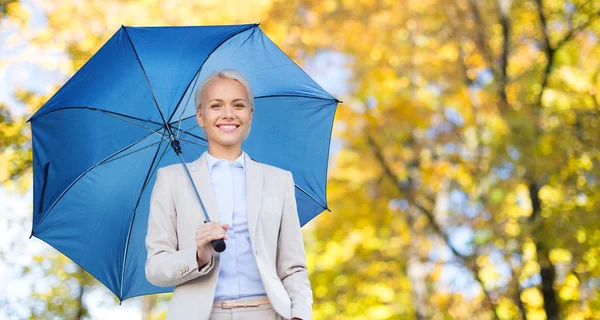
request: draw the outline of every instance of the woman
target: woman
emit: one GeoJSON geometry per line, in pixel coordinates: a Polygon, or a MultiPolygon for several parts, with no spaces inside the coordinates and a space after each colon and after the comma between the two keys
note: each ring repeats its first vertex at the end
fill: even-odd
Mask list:
{"type": "Polygon", "coordinates": [[[211,221],[204,224],[203,214],[182,165],[173,165],[159,169],[151,198],[146,245],[148,253],[145,270],[148,281],[157,286],[175,286],[167,317],[173,319],[311,319],[312,294],[306,268],[305,255],[297,212],[293,178],[289,171],[256,162],[240,149],[243,141],[249,134],[254,110],[254,100],[248,81],[242,74],[234,70],[224,70],[210,75],[196,91],[196,118],[209,143],[209,150],[188,167],[211,221]],[[228,248],[222,253],[214,253],[210,241],[224,239],[228,248]]]}

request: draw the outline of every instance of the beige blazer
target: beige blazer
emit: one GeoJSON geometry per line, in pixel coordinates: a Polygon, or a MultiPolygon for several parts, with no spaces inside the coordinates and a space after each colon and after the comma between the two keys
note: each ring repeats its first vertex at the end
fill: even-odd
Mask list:
{"type": "MultiPolygon", "coordinates": [[[[176,164],[157,170],[157,179],[152,192],[146,240],[146,246],[148,254],[145,269],[146,277],[150,283],[162,287],[175,286],[168,310],[167,319],[210,319],[219,268],[219,253],[215,255],[208,265],[199,270],[196,258],[195,232],[205,219],[190,182],[181,164],[176,164]]],[[[306,320],[312,317],[312,293],[307,273],[305,253],[297,212],[294,182],[291,172],[253,161],[246,154],[245,159],[246,172],[247,212],[250,241],[254,251],[259,274],[273,309],[284,318],[298,317],[306,320]]],[[[211,220],[218,222],[218,211],[204,154],[188,166],[189,170],[211,220]]]]}

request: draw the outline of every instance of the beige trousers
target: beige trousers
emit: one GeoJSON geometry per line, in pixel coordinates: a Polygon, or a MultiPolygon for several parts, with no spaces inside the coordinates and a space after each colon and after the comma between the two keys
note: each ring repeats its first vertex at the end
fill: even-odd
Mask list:
{"type": "Polygon", "coordinates": [[[210,320],[280,320],[284,319],[275,312],[270,304],[266,304],[255,307],[241,307],[237,308],[225,309],[213,307],[211,317],[210,315],[210,320]]]}

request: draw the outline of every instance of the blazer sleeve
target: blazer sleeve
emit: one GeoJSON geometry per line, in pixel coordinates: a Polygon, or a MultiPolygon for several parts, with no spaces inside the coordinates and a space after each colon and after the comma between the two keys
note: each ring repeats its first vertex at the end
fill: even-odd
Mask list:
{"type": "Polygon", "coordinates": [[[205,267],[199,268],[196,258],[196,249],[178,250],[177,225],[176,208],[172,191],[169,181],[168,173],[162,168],[157,171],[157,178],[151,194],[147,234],[145,242],[148,255],[145,266],[145,272],[147,280],[156,286],[165,287],[175,286],[209,273],[214,265],[214,257],[205,267]]]}
{"type": "Polygon", "coordinates": [[[307,320],[312,318],[312,306],[313,298],[306,265],[306,258],[297,209],[295,194],[295,186],[291,172],[287,171],[284,201],[282,217],[278,240],[277,251],[277,272],[279,277],[291,300],[291,312],[292,318],[296,317],[307,320]]]}

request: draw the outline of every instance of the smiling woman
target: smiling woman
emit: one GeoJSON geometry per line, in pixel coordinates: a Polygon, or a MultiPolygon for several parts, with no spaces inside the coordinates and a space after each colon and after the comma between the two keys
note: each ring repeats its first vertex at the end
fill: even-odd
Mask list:
{"type": "Polygon", "coordinates": [[[208,151],[189,166],[209,215],[213,221],[201,223],[199,208],[189,189],[190,185],[180,164],[159,168],[151,199],[146,245],[147,250],[146,275],[149,282],[158,286],[175,286],[168,313],[168,319],[232,319],[242,315],[246,319],[312,319],[312,295],[306,267],[306,261],[295,197],[295,186],[291,172],[253,161],[240,147],[249,134],[254,112],[254,99],[249,83],[242,74],[234,70],[224,70],[211,74],[196,91],[196,120],[204,132],[209,144],[208,151]],[[223,239],[226,243],[226,251],[215,253],[211,241],[223,239]]]}
{"type": "Polygon", "coordinates": [[[224,70],[214,73],[208,77],[196,93],[196,115],[198,123],[202,127],[209,142],[209,153],[217,157],[235,161],[241,150],[241,144],[249,135],[254,107],[253,95],[249,84],[242,74],[234,70],[224,70]],[[216,140],[210,144],[210,139],[216,140]]]}

